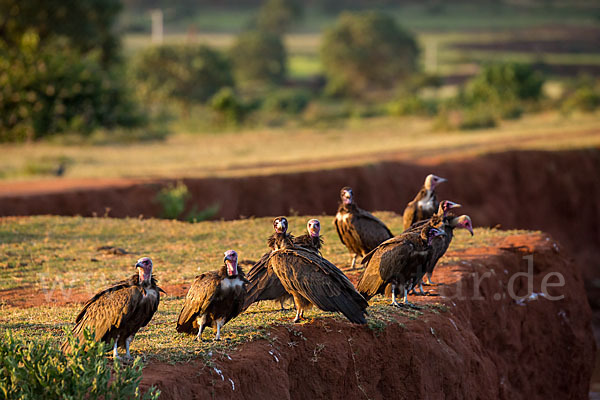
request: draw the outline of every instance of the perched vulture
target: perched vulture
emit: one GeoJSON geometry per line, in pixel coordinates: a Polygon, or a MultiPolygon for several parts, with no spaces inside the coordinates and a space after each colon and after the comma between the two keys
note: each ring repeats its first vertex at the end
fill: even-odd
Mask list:
{"type": "Polygon", "coordinates": [[[412,201],[408,203],[404,211],[403,220],[404,230],[406,230],[413,224],[419,221],[432,217],[438,208],[439,204],[436,198],[435,189],[438,184],[446,181],[446,179],[430,174],[426,178],[423,186],[412,201]]]}
{"type": "Polygon", "coordinates": [[[278,278],[268,265],[269,258],[273,251],[285,246],[292,246],[295,239],[293,236],[287,233],[288,223],[286,218],[281,216],[274,219],[273,223],[274,233],[268,238],[267,243],[271,250],[263,255],[253,266],[248,273],[248,279],[250,283],[247,286],[247,294],[244,302],[243,309],[247,309],[250,305],[258,301],[271,300],[279,301],[282,310],[284,310],[284,303],[292,298],[290,294],[285,290],[278,278]]]}
{"type": "MultiPolygon", "coordinates": [[[[138,260],[135,266],[138,270],[138,274],[133,275],[127,280],[122,281],[98,293],[87,302],[77,317],[72,332],[75,337],[83,341],[85,328],[95,335],[95,340],[109,343],[114,340],[113,356],[118,359],[117,347],[125,347],[126,351],[125,359],[131,359],[129,347],[135,335],[141,328],[146,326],[152,318],[158,307],[160,300],[160,292],[165,292],[157,286],[157,282],[152,276],[153,264],[151,258],[143,257],[138,260]]],[[[70,350],[66,342],[63,346],[63,350],[70,350]]]]}
{"type": "Polygon", "coordinates": [[[294,238],[293,242],[295,246],[297,246],[314,251],[320,254],[320,250],[323,244],[323,240],[320,236],[320,221],[316,219],[310,219],[307,224],[307,233],[294,238]]]}
{"type": "Polygon", "coordinates": [[[433,257],[430,263],[427,265],[426,269],[427,285],[435,285],[431,278],[435,266],[439,260],[445,253],[449,247],[453,237],[453,232],[455,228],[462,228],[468,230],[473,237],[473,232],[472,223],[470,217],[466,215],[462,215],[458,217],[452,216],[445,216],[442,228],[445,232],[445,236],[443,236],[442,245],[435,248],[433,257]]]}
{"type": "Polygon", "coordinates": [[[304,316],[304,311],[314,305],[324,311],[340,312],[353,323],[366,324],[365,316],[368,303],[356,290],[347,277],[334,265],[313,251],[298,247],[285,247],[273,252],[269,258],[269,266],[277,276],[287,292],[293,295],[297,312],[293,322],[297,322],[304,316]]]}
{"type": "Polygon", "coordinates": [[[196,339],[201,340],[203,330],[209,325],[216,329],[215,340],[220,340],[220,332],[223,325],[241,313],[246,290],[245,285],[247,281],[242,270],[238,265],[238,254],[233,250],[229,250],[224,253],[224,265],[218,270],[210,271],[197,276],[187,293],[185,302],[178,318],[176,331],[182,333],[196,334],[196,339]]]}
{"type": "MultiPolygon", "coordinates": [[[[445,228],[447,221],[447,213],[453,208],[461,207],[461,205],[448,200],[444,200],[439,203],[438,211],[431,218],[420,221],[410,226],[406,232],[420,232],[425,225],[429,225],[438,229],[443,230],[447,233],[444,228],[445,228]]],[[[448,248],[447,240],[436,240],[432,245],[433,256],[430,261],[430,262],[426,267],[427,278],[430,282],[431,275],[438,261],[448,248]]],[[[421,280],[418,286],[420,290],[420,294],[422,295],[426,294],[423,289],[423,283],[421,280]]],[[[416,291],[416,287],[413,287],[413,292],[416,291]]]]}
{"type": "Polygon", "coordinates": [[[392,305],[397,307],[401,306],[396,300],[396,289],[400,287],[404,294],[402,306],[413,307],[406,299],[408,291],[421,281],[425,272],[425,268],[433,254],[432,247],[433,242],[440,240],[445,233],[441,230],[426,224],[420,232],[407,232],[384,242],[363,258],[362,262],[366,267],[357,286],[358,291],[368,300],[377,294],[383,294],[387,285],[391,283],[392,305]]]}
{"type": "Polygon", "coordinates": [[[368,212],[358,207],[355,203],[353,197],[353,190],[349,187],[343,187],[340,193],[341,201],[334,222],[338,234],[341,241],[353,255],[351,268],[354,269],[358,254],[363,257],[381,243],[393,237],[393,235],[383,222],[368,212]]]}

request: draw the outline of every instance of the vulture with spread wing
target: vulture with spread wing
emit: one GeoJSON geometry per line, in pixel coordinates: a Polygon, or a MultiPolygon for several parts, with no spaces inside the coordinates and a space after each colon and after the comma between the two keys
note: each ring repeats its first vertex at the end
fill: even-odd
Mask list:
{"type": "Polygon", "coordinates": [[[337,232],[341,241],[353,255],[351,268],[354,269],[357,256],[364,256],[384,241],[393,237],[393,235],[383,222],[368,212],[358,207],[354,201],[352,188],[348,187],[343,187],[340,193],[341,200],[334,222],[337,232]]]}
{"type": "Polygon", "coordinates": [[[432,217],[440,205],[436,197],[435,190],[436,186],[443,182],[447,181],[446,179],[430,174],[426,178],[423,186],[412,201],[408,203],[404,211],[403,220],[404,230],[406,230],[413,224],[419,221],[432,217]]]}
{"type": "MultiPolygon", "coordinates": [[[[146,256],[138,260],[135,266],[138,270],[138,274],[134,275],[127,280],[118,283],[98,293],[87,302],[77,317],[72,331],[74,336],[82,341],[85,328],[95,335],[95,340],[109,343],[114,340],[113,356],[119,359],[117,347],[126,347],[126,359],[131,359],[129,347],[136,333],[149,323],[157,309],[160,301],[160,292],[165,292],[157,286],[157,282],[152,275],[153,265],[152,260],[146,256]]],[[[63,350],[68,351],[70,346],[66,342],[63,346],[63,350]]]]}
{"type": "Polygon", "coordinates": [[[279,249],[273,252],[269,259],[269,266],[278,277],[285,290],[293,296],[297,312],[294,322],[298,322],[304,316],[304,311],[314,305],[324,311],[340,312],[352,322],[362,324],[366,323],[365,315],[368,302],[359,294],[346,276],[334,265],[313,251],[293,246],[279,249]]]}
{"type": "Polygon", "coordinates": [[[244,299],[246,292],[245,285],[247,281],[242,270],[238,265],[238,254],[233,250],[229,250],[224,253],[224,265],[218,270],[210,271],[197,276],[186,296],[185,302],[178,318],[176,329],[181,333],[195,334],[197,340],[201,340],[203,330],[209,325],[216,329],[215,340],[220,340],[220,334],[222,326],[242,312],[244,299]]]}
{"type": "Polygon", "coordinates": [[[358,291],[368,300],[377,294],[383,294],[387,285],[391,283],[392,305],[399,307],[402,306],[415,307],[406,301],[408,291],[421,281],[425,272],[425,268],[433,254],[432,243],[440,239],[445,233],[441,230],[426,224],[420,232],[407,232],[384,242],[363,258],[362,262],[366,267],[357,286],[358,291]],[[396,291],[399,287],[403,294],[403,303],[399,304],[396,300],[396,291]]]}
{"type": "Polygon", "coordinates": [[[287,233],[288,223],[287,218],[281,216],[274,219],[273,224],[274,232],[268,239],[267,243],[271,250],[263,255],[254,265],[249,271],[248,276],[249,283],[247,287],[247,294],[244,302],[243,309],[247,309],[250,305],[258,301],[271,300],[279,301],[282,311],[286,301],[291,300],[291,295],[286,291],[276,275],[268,265],[269,258],[273,251],[285,246],[292,246],[295,239],[291,234],[287,233]]]}

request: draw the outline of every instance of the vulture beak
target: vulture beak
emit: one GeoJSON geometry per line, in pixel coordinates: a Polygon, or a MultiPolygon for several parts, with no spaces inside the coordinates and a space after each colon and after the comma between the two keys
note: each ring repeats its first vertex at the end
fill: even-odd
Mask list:
{"type": "Polygon", "coordinates": [[[471,236],[474,236],[474,234],[473,230],[471,226],[467,226],[466,229],[470,232],[471,236]]]}
{"type": "Polygon", "coordinates": [[[457,203],[451,202],[453,201],[448,201],[447,204],[448,205],[448,209],[450,209],[462,207],[462,205],[457,203]]]}
{"type": "Polygon", "coordinates": [[[137,269],[138,268],[142,268],[143,270],[143,266],[139,263],[136,263],[135,268],[137,269]]]}

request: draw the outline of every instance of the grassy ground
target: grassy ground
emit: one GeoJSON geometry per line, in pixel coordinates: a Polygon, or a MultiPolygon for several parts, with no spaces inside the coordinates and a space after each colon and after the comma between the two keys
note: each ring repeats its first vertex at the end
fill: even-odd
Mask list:
{"type": "Polygon", "coordinates": [[[455,132],[432,132],[432,120],[416,118],[390,118],[349,119],[339,127],[318,129],[294,128],[278,128],[225,132],[217,134],[193,135],[182,134],[170,136],[163,142],[145,143],[126,145],[121,144],[101,146],[42,143],[23,145],[0,145],[0,179],[39,179],[51,175],[62,159],[67,161],[65,177],[76,178],[103,178],[136,177],[234,176],[337,167],[377,162],[387,159],[418,161],[425,159],[461,157],[514,149],[542,149],[555,150],[596,146],[600,145],[598,130],[600,114],[565,117],[555,113],[527,115],[517,121],[506,121],[497,129],[455,132]],[[144,155],[145,162],[140,163],[138,155],[144,155]]]}
{"type": "MultiPolygon", "coordinates": [[[[142,255],[151,255],[155,264],[155,273],[162,286],[190,283],[199,272],[215,269],[222,263],[223,251],[232,248],[237,250],[241,259],[256,259],[266,250],[265,239],[272,229],[270,218],[249,219],[227,222],[207,222],[191,224],[176,221],[38,216],[37,217],[0,219],[0,333],[7,328],[17,335],[31,339],[46,337],[59,343],[64,327],[70,327],[81,305],[46,305],[22,308],[13,306],[12,300],[6,298],[7,289],[17,290],[35,290],[38,296],[52,296],[52,291],[62,290],[83,293],[82,301],[108,284],[122,279],[133,273],[135,260],[142,255]],[[107,255],[95,249],[104,244],[122,247],[132,253],[124,255],[107,255]]],[[[253,306],[245,313],[225,326],[221,343],[206,342],[197,344],[191,337],[177,334],[173,328],[184,298],[167,295],[162,300],[158,311],[149,326],[138,334],[132,348],[133,354],[161,360],[180,361],[205,355],[214,350],[228,352],[240,343],[259,338],[269,338],[269,326],[283,325],[293,330],[293,311],[278,312],[278,306],[268,302],[253,306]]],[[[346,250],[336,237],[330,216],[316,216],[322,220],[322,233],[325,239],[324,256],[339,266],[347,266],[350,260],[346,250]]],[[[418,318],[419,312],[392,310],[386,306],[387,300],[377,297],[371,302],[369,324],[374,329],[379,329],[399,314],[409,318],[418,318]]],[[[516,232],[477,229],[474,237],[459,231],[452,245],[453,249],[493,244],[496,239],[516,232]]],[[[395,233],[401,231],[402,217],[391,213],[377,213],[395,233]]],[[[293,233],[299,234],[310,216],[290,217],[290,227],[293,233]]],[[[344,318],[335,314],[312,310],[307,315],[308,320],[323,318],[344,318]]],[[[444,310],[441,305],[432,304],[425,311],[439,312],[444,310]]],[[[206,340],[214,334],[210,329],[205,332],[206,340]]]]}

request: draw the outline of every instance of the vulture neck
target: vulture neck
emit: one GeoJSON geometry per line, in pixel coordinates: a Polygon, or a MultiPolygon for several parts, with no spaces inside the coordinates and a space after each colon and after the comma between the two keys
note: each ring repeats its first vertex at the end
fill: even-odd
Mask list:
{"type": "Polygon", "coordinates": [[[150,272],[146,273],[145,271],[140,268],[138,276],[139,276],[139,283],[143,285],[149,285],[151,282],[152,273],[150,272]]]}

